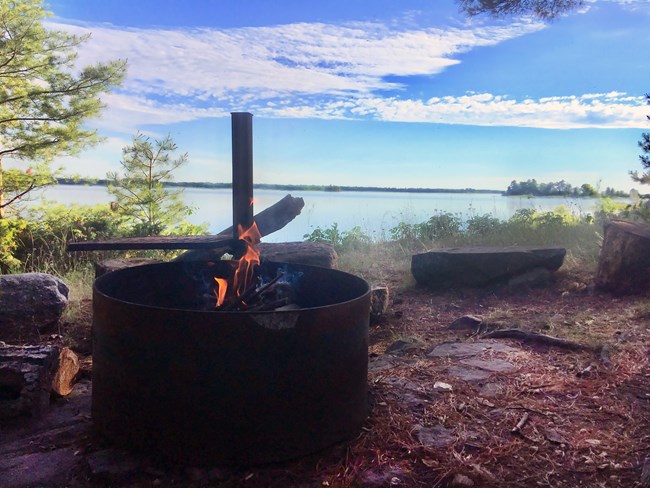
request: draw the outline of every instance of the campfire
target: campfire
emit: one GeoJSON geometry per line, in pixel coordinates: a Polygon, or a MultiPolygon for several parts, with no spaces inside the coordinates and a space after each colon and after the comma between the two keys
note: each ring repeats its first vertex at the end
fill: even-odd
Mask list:
{"type": "MultiPolygon", "coordinates": [[[[301,456],[358,435],[367,414],[367,363],[370,296],[368,284],[360,278],[337,270],[305,265],[271,262],[260,259],[259,247],[260,233],[252,217],[252,149],[238,141],[239,116],[250,123],[250,114],[233,114],[233,247],[226,256],[208,261],[180,261],[128,268],[106,274],[95,281],[93,292],[93,384],[92,415],[96,428],[116,444],[170,460],[195,465],[234,464],[243,465],[275,462],[301,456]],[[245,159],[243,172],[235,163],[243,153],[245,159]]],[[[250,127],[244,124],[244,133],[250,145],[250,127]]]]}

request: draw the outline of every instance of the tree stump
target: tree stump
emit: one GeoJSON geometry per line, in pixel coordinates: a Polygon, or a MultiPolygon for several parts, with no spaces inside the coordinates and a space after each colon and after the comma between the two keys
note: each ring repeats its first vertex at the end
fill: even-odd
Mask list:
{"type": "Polygon", "coordinates": [[[23,415],[37,417],[45,411],[49,404],[53,377],[59,363],[59,350],[56,346],[43,345],[39,346],[0,346],[0,418],[9,418],[23,415]]]}
{"type": "Polygon", "coordinates": [[[632,222],[620,220],[612,220],[605,225],[604,239],[600,254],[596,282],[598,288],[620,295],[629,294],[646,293],[650,288],[650,226],[637,222],[632,222]]]}

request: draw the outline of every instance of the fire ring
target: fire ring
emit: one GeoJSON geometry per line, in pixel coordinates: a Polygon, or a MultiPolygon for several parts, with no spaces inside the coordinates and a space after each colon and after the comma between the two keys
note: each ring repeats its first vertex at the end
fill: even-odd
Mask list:
{"type": "Polygon", "coordinates": [[[117,445],[176,462],[198,465],[236,464],[245,465],[282,461],[306,455],[357,435],[367,415],[367,363],[370,296],[368,284],[361,278],[336,270],[294,264],[264,263],[261,268],[272,274],[279,270],[300,276],[295,310],[254,312],[202,311],[195,298],[205,294],[205,279],[219,264],[171,262],[123,269],[97,278],[93,288],[93,375],[92,418],[97,429],[117,445]]]}

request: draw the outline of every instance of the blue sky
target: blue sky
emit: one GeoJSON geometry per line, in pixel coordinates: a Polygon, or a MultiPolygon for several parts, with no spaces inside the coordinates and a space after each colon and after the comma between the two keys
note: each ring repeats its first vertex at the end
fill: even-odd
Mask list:
{"type": "Polygon", "coordinates": [[[279,1],[51,0],[50,28],[93,35],[80,51],[80,65],[117,58],[129,59],[129,72],[124,86],[104,98],[107,108],[101,118],[88,123],[107,138],[102,145],[75,158],[60,159],[67,172],[103,178],[107,171],[118,170],[121,150],[138,130],[156,139],[169,133],[182,151],[189,153],[189,164],[177,172],[176,180],[230,182],[230,111],[253,112],[255,182],[383,186],[504,189],[511,180],[568,181],[575,185],[586,183],[628,190],[634,186],[627,172],[639,168],[637,142],[642,131],[650,131],[643,95],[650,91],[650,0],[589,0],[584,7],[548,24],[529,18],[464,18],[453,0],[331,0],[327,2],[279,1]]]}

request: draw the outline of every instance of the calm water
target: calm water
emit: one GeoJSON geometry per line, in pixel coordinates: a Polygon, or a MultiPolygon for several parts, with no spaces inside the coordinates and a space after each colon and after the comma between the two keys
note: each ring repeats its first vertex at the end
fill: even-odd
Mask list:
{"type": "MultiPolygon", "coordinates": [[[[464,218],[474,213],[481,215],[487,213],[501,219],[508,219],[517,209],[530,208],[545,211],[563,205],[576,214],[593,213],[598,199],[504,197],[497,194],[437,194],[366,192],[290,192],[295,197],[303,197],[305,204],[302,213],[283,229],[265,238],[266,242],[278,242],[302,240],[304,234],[310,233],[317,227],[326,228],[337,222],[340,230],[348,230],[356,226],[372,237],[390,237],[389,230],[401,221],[415,223],[424,221],[437,212],[461,213],[464,218]]],[[[194,223],[207,223],[211,233],[216,233],[232,225],[232,214],[231,191],[227,189],[205,189],[185,188],[184,193],[185,203],[196,208],[188,220],[194,223]]],[[[44,191],[44,198],[66,204],[89,204],[108,203],[112,200],[105,187],[57,185],[44,191]]],[[[289,193],[282,190],[255,190],[255,213],[267,208],[289,193]]]]}

